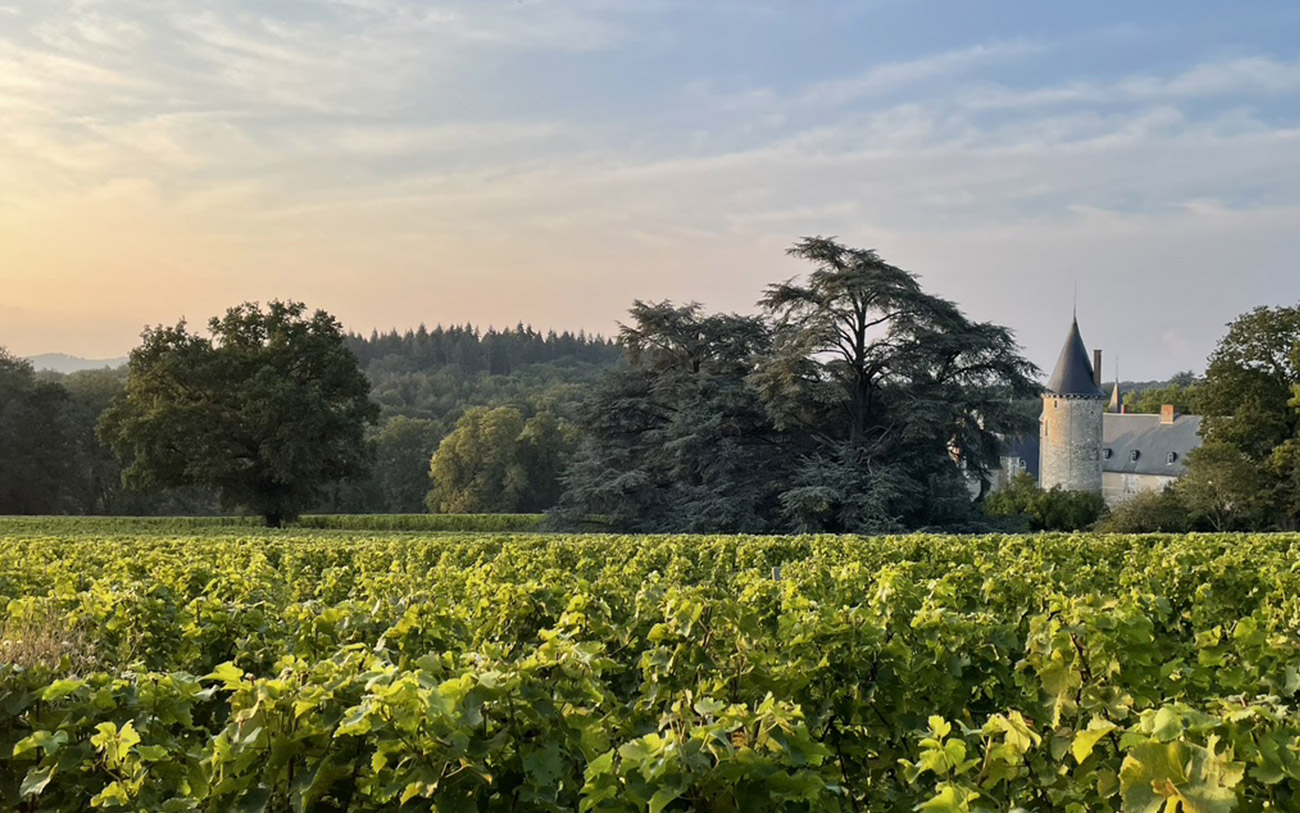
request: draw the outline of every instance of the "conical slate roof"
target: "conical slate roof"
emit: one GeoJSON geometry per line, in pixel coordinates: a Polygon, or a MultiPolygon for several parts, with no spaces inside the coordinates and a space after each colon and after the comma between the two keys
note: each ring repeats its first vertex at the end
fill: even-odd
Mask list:
{"type": "Polygon", "coordinates": [[[1047,389],[1056,395],[1067,396],[1105,398],[1105,394],[1095,385],[1093,369],[1079,331],[1076,318],[1072,324],[1054,371],[1047,385],[1047,389]]]}

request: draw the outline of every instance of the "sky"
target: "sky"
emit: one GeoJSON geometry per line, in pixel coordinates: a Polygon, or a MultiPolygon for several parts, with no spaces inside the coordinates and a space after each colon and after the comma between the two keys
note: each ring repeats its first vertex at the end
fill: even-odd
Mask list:
{"type": "Polygon", "coordinates": [[[56,351],[97,358],[125,355],[146,325],[203,322],[238,302],[294,299],[333,313],[352,331],[467,322],[614,333],[633,300],[700,301],[713,310],[752,312],[765,286],[809,270],[784,251],[801,236],[833,236],[918,274],[927,289],[956,301],[971,318],[1012,327],[1029,360],[1049,369],[1061,347],[1075,302],[1086,344],[1104,349],[1106,378],[1152,379],[1203,366],[1228,321],[1252,307],[1300,301],[1300,4],[1290,0],[1087,2],[934,0],[217,0],[0,0],[0,345],[21,356],[56,351]]]}

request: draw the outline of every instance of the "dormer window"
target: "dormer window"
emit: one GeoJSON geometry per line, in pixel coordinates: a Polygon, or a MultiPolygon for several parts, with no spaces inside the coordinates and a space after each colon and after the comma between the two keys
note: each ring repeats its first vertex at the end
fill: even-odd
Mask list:
{"type": "Polygon", "coordinates": [[[1167,464],[1170,465],[1174,464],[1178,458],[1178,453],[1172,451],[1167,454],[1167,464]]]}
{"type": "Polygon", "coordinates": [[[1104,459],[1109,460],[1113,455],[1113,449],[1109,448],[1104,448],[1102,454],[1104,459]]]}
{"type": "Polygon", "coordinates": [[[1129,459],[1131,462],[1135,462],[1139,459],[1140,455],[1140,451],[1135,449],[1130,451],[1129,455],[1129,459]]]}

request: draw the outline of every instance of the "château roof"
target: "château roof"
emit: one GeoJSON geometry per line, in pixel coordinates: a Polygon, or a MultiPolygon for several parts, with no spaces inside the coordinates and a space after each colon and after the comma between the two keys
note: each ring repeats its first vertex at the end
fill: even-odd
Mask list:
{"type": "Polygon", "coordinates": [[[1047,385],[1047,389],[1055,395],[1094,398],[1105,398],[1105,394],[1095,385],[1093,369],[1075,319],[1072,324],[1054,371],[1047,385]]]}
{"type": "Polygon", "coordinates": [[[1110,473],[1160,475],[1170,477],[1181,477],[1186,471],[1187,455],[1203,443],[1200,436],[1201,416],[1179,415],[1170,423],[1163,423],[1160,414],[1104,414],[1103,419],[1103,472],[1110,473]]]}

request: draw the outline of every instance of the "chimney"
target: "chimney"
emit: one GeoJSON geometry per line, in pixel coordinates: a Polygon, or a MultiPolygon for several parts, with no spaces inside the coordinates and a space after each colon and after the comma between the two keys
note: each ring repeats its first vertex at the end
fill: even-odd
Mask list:
{"type": "Polygon", "coordinates": [[[1094,385],[1100,390],[1102,383],[1101,375],[1102,351],[1099,349],[1094,349],[1093,354],[1093,371],[1094,385]]]}
{"type": "Polygon", "coordinates": [[[1164,404],[1161,408],[1161,416],[1160,425],[1172,425],[1175,421],[1176,418],[1174,405],[1170,404],[1164,404]]]}

